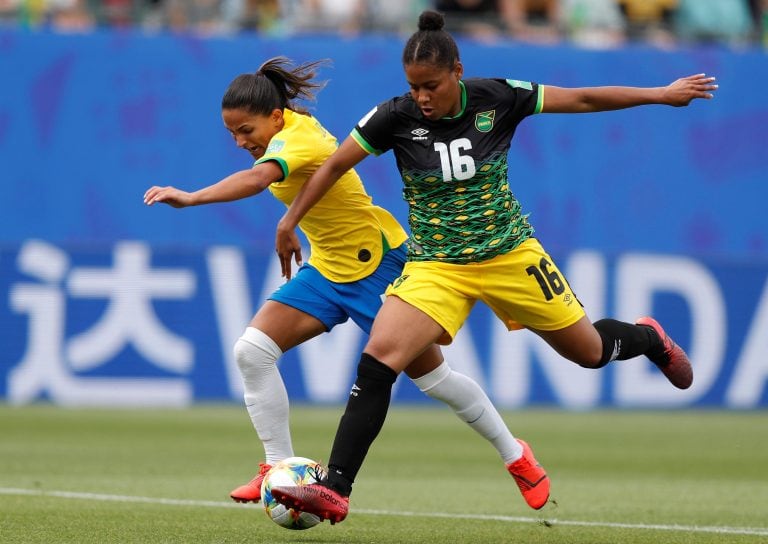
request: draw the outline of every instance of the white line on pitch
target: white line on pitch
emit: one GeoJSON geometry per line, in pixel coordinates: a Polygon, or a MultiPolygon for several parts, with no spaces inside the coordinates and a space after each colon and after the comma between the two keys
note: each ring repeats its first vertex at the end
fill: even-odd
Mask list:
{"type": "MultiPolygon", "coordinates": [[[[355,509],[354,513],[370,515],[457,519],[478,520],[489,520],[519,523],[533,523],[553,525],[614,528],[627,529],[672,531],[759,536],[768,536],[768,528],[704,526],[601,522],[551,519],[495,515],[442,513],[438,512],[417,512],[363,509],[355,509]]],[[[141,503],[159,504],[177,506],[240,508],[254,508],[251,506],[232,502],[162,498],[62,491],[50,491],[16,488],[0,488],[0,495],[19,495],[42,496],[71,499],[141,503]]]]}

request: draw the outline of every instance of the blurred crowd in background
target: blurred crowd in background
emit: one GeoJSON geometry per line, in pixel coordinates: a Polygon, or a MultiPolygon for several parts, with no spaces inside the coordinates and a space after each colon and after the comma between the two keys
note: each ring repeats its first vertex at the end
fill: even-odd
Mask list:
{"type": "Polygon", "coordinates": [[[603,48],[617,47],[630,42],[640,42],[662,47],[702,43],[713,43],[736,47],[747,47],[762,43],[768,48],[768,0],[0,0],[0,26],[18,26],[49,29],[61,32],[82,32],[97,28],[138,28],[148,31],[191,32],[206,35],[225,35],[246,32],[256,32],[268,35],[323,32],[349,34],[383,32],[410,33],[415,30],[418,14],[425,9],[436,9],[446,15],[446,28],[455,34],[486,41],[515,40],[543,44],[570,42],[584,47],[603,48]]]}

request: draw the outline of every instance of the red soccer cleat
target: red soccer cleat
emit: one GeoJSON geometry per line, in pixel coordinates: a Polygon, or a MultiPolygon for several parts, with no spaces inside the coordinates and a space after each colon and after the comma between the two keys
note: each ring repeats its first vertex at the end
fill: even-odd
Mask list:
{"type": "Polygon", "coordinates": [[[677,345],[665,332],[658,322],[650,317],[643,317],[636,320],[636,325],[646,326],[652,328],[656,333],[663,344],[664,350],[661,356],[654,358],[649,358],[664,374],[675,387],[682,389],[686,389],[691,386],[693,379],[693,373],[691,364],[684,350],[677,345]]]}
{"type": "Polygon", "coordinates": [[[278,502],[295,510],[305,512],[316,515],[324,520],[329,520],[333,524],[345,520],[349,510],[349,498],[341,495],[335,491],[321,484],[311,484],[309,485],[272,487],[271,491],[272,495],[278,502]]]}
{"type": "Polygon", "coordinates": [[[235,502],[242,503],[252,502],[257,503],[261,500],[261,486],[266,474],[272,467],[271,465],[264,463],[259,463],[259,472],[249,483],[242,485],[231,491],[230,496],[235,502]]]}
{"type": "Polygon", "coordinates": [[[517,439],[523,448],[523,454],[521,458],[507,465],[507,469],[517,484],[525,500],[530,507],[537,510],[542,508],[547,502],[549,498],[550,486],[550,481],[543,467],[537,462],[529,445],[523,440],[517,439]]]}

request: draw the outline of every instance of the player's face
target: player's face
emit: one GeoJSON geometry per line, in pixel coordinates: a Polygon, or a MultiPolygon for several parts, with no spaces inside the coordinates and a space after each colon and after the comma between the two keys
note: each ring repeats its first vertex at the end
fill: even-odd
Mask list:
{"type": "Polygon", "coordinates": [[[225,109],[221,111],[224,124],[235,140],[237,146],[249,152],[254,159],[258,159],[263,156],[272,137],[282,129],[284,124],[283,111],[277,108],[267,115],[255,114],[243,109],[225,109]]]}
{"type": "Polygon", "coordinates": [[[446,68],[424,63],[414,63],[405,65],[404,69],[407,81],[410,87],[411,96],[421,110],[422,114],[428,119],[435,120],[448,116],[453,116],[459,113],[461,108],[461,90],[459,82],[463,74],[463,67],[459,61],[453,68],[446,68]]]}

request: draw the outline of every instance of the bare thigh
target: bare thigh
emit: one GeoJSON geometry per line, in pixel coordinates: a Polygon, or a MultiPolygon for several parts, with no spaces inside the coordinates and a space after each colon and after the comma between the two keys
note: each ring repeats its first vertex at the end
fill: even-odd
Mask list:
{"type": "Polygon", "coordinates": [[[530,329],[542,338],[562,356],[584,367],[597,367],[602,357],[603,348],[601,336],[586,315],[574,324],[556,331],[546,331],[530,329]]]}
{"type": "Polygon", "coordinates": [[[249,326],[259,329],[272,339],[280,348],[284,352],[326,331],[325,325],[318,319],[302,311],[276,301],[268,300],[261,307],[251,321],[249,326]]]}
{"type": "Polygon", "coordinates": [[[439,349],[433,345],[444,333],[444,329],[428,315],[395,296],[388,296],[376,317],[369,340],[364,351],[399,373],[407,368],[412,362],[415,366],[411,370],[415,378],[438,366],[442,360],[439,349]]]}

